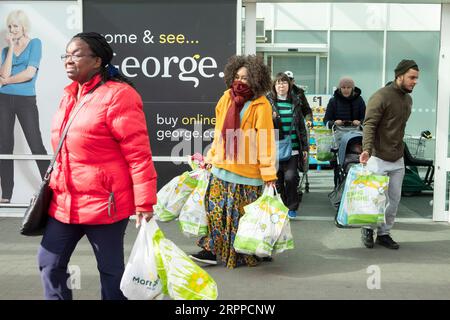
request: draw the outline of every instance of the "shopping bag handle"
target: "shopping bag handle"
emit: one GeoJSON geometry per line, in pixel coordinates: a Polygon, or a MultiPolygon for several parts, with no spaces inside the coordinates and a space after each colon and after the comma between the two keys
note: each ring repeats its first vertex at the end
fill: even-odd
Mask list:
{"type": "Polygon", "coordinates": [[[276,187],[272,185],[267,186],[267,184],[264,188],[263,195],[278,196],[279,194],[276,187]]]}

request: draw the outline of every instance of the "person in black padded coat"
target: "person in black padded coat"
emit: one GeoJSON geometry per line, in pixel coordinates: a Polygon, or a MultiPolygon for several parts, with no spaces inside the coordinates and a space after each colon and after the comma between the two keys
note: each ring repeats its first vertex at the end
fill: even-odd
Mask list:
{"type": "MultiPolygon", "coordinates": [[[[339,82],[339,87],[335,90],[334,95],[329,101],[323,121],[324,125],[330,129],[335,125],[338,126],[342,126],[349,124],[355,127],[361,125],[364,120],[366,106],[361,94],[361,90],[355,86],[354,80],[349,77],[342,77],[339,82]]],[[[334,185],[337,186],[338,180],[338,169],[336,160],[331,160],[330,163],[334,170],[334,185]]]]}
{"type": "Polygon", "coordinates": [[[355,86],[354,80],[349,77],[342,77],[339,82],[339,86],[335,91],[333,96],[329,101],[323,121],[328,128],[332,128],[333,124],[340,125],[344,125],[344,122],[351,121],[354,126],[360,125],[364,119],[366,106],[361,94],[361,89],[355,86]]]}

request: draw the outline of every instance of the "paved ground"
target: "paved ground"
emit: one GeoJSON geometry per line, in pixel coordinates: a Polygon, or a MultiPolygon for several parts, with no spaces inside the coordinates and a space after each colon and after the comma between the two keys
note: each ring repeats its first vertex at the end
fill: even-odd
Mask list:
{"type": "MultiPolygon", "coordinates": [[[[446,223],[436,223],[431,221],[430,195],[403,199],[400,208],[398,222],[393,229],[393,237],[402,247],[397,251],[377,246],[371,250],[361,247],[359,229],[337,229],[333,222],[334,211],[329,204],[325,191],[320,185],[321,176],[316,177],[316,184],[311,183],[311,192],[305,195],[300,212],[301,220],[291,222],[296,248],[275,257],[273,262],[265,263],[253,268],[245,267],[229,270],[222,266],[204,267],[218,283],[219,299],[373,299],[450,299],[450,226],[446,223]]],[[[41,237],[23,237],[18,234],[19,218],[5,217],[0,219],[0,299],[27,299],[38,300],[43,298],[36,260],[36,253],[41,237]]],[[[74,290],[74,299],[99,300],[99,277],[92,251],[88,242],[84,238],[79,244],[71,260],[71,265],[81,271],[80,289],[74,290]]],[[[176,222],[159,223],[166,235],[187,253],[196,252],[198,248],[194,244],[194,239],[187,238],[180,233],[176,222]]],[[[132,221],[127,229],[125,250],[127,258],[137,233],[132,221]]]]}

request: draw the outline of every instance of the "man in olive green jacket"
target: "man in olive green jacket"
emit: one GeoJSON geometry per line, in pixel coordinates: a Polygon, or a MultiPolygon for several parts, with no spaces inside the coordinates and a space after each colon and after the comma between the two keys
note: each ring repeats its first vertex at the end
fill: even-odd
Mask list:
{"type": "MultiPolygon", "coordinates": [[[[389,175],[388,202],[385,213],[385,223],[378,225],[376,243],[391,249],[398,249],[399,245],[390,237],[390,230],[394,223],[400,201],[403,178],[405,173],[403,155],[404,151],[403,140],[407,120],[411,114],[412,100],[410,94],[418,81],[419,69],[414,60],[402,60],[395,69],[395,80],[390,84],[380,89],[372,95],[368,102],[364,123],[363,136],[363,151],[360,156],[360,162],[367,165],[367,169],[378,174],[385,174],[389,175]]],[[[362,228],[362,242],[368,248],[374,248],[373,228],[362,228]]]]}

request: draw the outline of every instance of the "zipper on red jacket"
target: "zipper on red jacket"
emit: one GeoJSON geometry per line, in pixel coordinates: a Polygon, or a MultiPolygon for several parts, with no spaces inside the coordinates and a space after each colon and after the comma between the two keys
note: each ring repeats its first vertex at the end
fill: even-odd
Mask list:
{"type": "Polygon", "coordinates": [[[116,207],[114,195],[114,192],[110,192],[108,202],[108,216],[114,219],[111,214],[111,206],[113,209],[115,214],[116,212],[116,207]]]}

